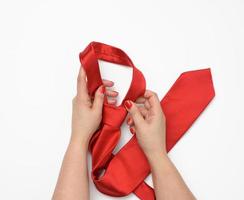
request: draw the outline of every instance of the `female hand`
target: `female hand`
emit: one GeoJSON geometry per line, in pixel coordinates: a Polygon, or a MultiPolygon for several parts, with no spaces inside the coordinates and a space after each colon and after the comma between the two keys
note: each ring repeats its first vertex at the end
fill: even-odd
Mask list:
{"type": "Polygon", "coordinates": [[[187,186],[176,168],[167,155],[166,151],[165,136],[165,117],[162,110],[159,99],[155,93],[147,90],[144,95],[144,96],[137,99],[136,103],[130,101],[126,101],[125,105],[130,115],[127,122],[129,125],[132,133],[136,133],[136,135],[138,142],[145,154],[149,162],[151,170],[156,199],[194,200],[196,199],[187,186]],[[142,104],[142,106],[138,105],[137,103],[142,104]]]}
{"type": "Polygon", "coordinates": [[[116,104],[116,97],[118,96],[118,92],[110,90],[106,90],[105,87],[111,87],[115,84],[111,81],[103,80],[103,84],[97,90],[94,97],[89,96],[88,94],[86,76],[85,70],[81,66],[80,69],[77,81],[77,94],[73,101],[72,124],[72,133],[71,140],[78,140],[78,142],[83,144],[87,146],[92,135],[98,128],[100,124],[102,117],[102,111],[104,99],[104,96],[111,97],[107,100],[109,104],[116,104]]]}
{"type": "Polygon", "coordinates": [[[165,134],[165,117],[161,107],[160,102],[157,96],[157,94],[151,91],[147,90],[143,97],[138,98],[134,104],[132,101],[126,101],[125,106],[129,113],[129,117],[128,118],[127,123],[130,127],[130,132],[135,133],[139,144],[146,155],[148,157],[155,154],[160,153],[158,154],[166,153],[165,134]]]}

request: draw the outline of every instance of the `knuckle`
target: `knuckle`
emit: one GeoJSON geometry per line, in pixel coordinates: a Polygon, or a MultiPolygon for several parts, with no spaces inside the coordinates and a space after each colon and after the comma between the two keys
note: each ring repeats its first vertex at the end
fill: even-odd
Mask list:
{"type": "Polygon", "coordinates": [[[83,100],[81,103],[82,105],[87,107],[91,107],[92,103],[91,102],[87,100],[83,100]]]}
{"type": "Polygon", "coordinates": [[[74,99],[75,104],[78,104],[82,106],[82,105],[86,105],[85,106],[92,104],[91,103],[90,99],[84,96],[79,96],[75,97],[75,101],[74,99]]]}

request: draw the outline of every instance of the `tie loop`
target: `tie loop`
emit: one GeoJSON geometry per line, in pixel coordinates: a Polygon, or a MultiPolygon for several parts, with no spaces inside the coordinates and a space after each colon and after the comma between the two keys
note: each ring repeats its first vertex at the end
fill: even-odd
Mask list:
{"type": "Polygon", "coordinates": [[[118,48],[112,46],[97,42],[91,42],[85,49],[84,51],[79,54],[81,64],[86,72],[87,76],[87,83],[88,91],[90,95],[94,95],[97,88],[103,84],[100,71],[99,66],[98,60],[101,60],[117,64],[122,65],[126,67],[131,67],[133,71],[131,84],[125,97],[126,98],[122,101],[122,105],[126,99],[130,99],[130,100],[134,101],[140,96],[144,94],[146,88],[146,84],[145,79],[141,71],[136,68],[133,63],[129,57],[125,52],[118,48]]]}

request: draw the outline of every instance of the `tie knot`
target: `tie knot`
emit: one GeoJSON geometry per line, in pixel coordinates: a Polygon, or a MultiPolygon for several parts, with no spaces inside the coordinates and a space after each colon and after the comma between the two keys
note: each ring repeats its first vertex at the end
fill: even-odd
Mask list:
{"type": "Polygon", "coordinates": [[[122,106],[116,107],[111,105],[105,104],[104,103],[103,112],[103,123],[113,127],[120,128],[127,114],[127,110],[122,106]]]}

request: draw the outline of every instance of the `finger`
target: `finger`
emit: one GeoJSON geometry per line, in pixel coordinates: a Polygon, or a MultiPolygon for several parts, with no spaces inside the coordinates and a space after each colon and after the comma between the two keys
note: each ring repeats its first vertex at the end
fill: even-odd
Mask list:
{"type": "Polygon", "coordinates": [[[135,126],[130,126],[130,131],[132,134],[136,134],[135,126]]]}
{"type": "Polygon", "coordinates": [[[118,92],[117,91],[107,90],[105,92],[106,96],[111,97],[117,97],[118,96],[118,92]]]}
{"type": "Polygon", "coordinates": [[[146,109],[149,109],[150,107],[150,105],[145,97],[139,97],[135,102],[138,104],[143,104],[146,109]]]}
{"type": "Polygon", "coordinates": [[[148,101],[145,97],[139,97],[135,102],[135,103],[140,104],[144,104],[144,106],[146,109],[150,109],[150,105],[148,101]]]}
{"type": "Polygon", "coordinates": [[[147,90],[144,95],[145,98],[147,98],[149,104],[153,111],[157,111],[160,107],[161,108],[160,102],[158,98],[157,94],[149,90],[147,90]]]}
{"type": "Polygon", "coordinates": [[[85,71],[81,65],[77,79],[77,97],[80,99],[85,100],[89,100],[90,98],[88,94],[87,86],[86,75],[85,71]]]}
{"type": "MultiPolygon", "coordinates": [[[[143,117],[146,118],[148,114],[149,111],[144,107],[138,107],[139,110],[143,117]]],[[[134,123],[133,118],[129,115],[126,122],[128,123],[126,124],[132,126],[134,123]]]]}
{"type": "Polygon", "coordinates": [[[151,107],[150,104],[148,100],[146,100],[144,104],[145,107],[148,111],[151,107]]]}
{"type": "MultiPolygon", "coordinates": [[[[107,103],[110,104],[115,105],[117,103],[117,99],[113,98],[109,97],[111,98],[106,98],[107,103]]],[[[91,101],[93,102],[94,101],[94,97],[95,96],[91,97],[91,101]]],[[[106,95],[106,90],[105,93],[106,95]]],[[[106,96],[105,95],[105,97],[106,97],[106,96]]]]}
{"type": "Polygon", "coordinates": [[[114,82],[109,80],[103,79],[102,82],[103,80],[103,85],[106,87],[112,87],[114,84],[114,82]]]}
{"type": "Polygon", "coordinates": [[[133,120],[131,116],[128,116],[127,121],[127,125],[132,126],[134,124],[133,120]]]}
{"type": "Polygon", "coordinates": [[[136,99],[135,103],[139,103],[140,104],[145,103],[146,99],[145,97],[140,97],[136,99]]]}
{"type": "Polygon", "coordinates": [[[148,115],[148,110],[144,107],[138,107],[138,108],[140,112],[144,118],[148,115]]]}
{"type": "Polygon", "coordinates": [[[104,100],[105,87],[103,85],[101,86],[96,90],[93,103],[92,109],[96,110],[100,113],[102,113],[103,104],[104,100]]]}
{"type": "Polygon", "coordinates": [[[107,101],[108,105],[109,104],[115,105],[117,103],[117,99],[108,98],[107,101]]]}
{"type": "Polygon", "coordinates": [[[138,125],[141,123],[145,122],[144,121],[143,117],[138,108],[137,105],[132,102],[133,101],[128,100],[126,101],[125,101],[124,105],[127,110],[130,114],[135,124],[138,125]]]}

